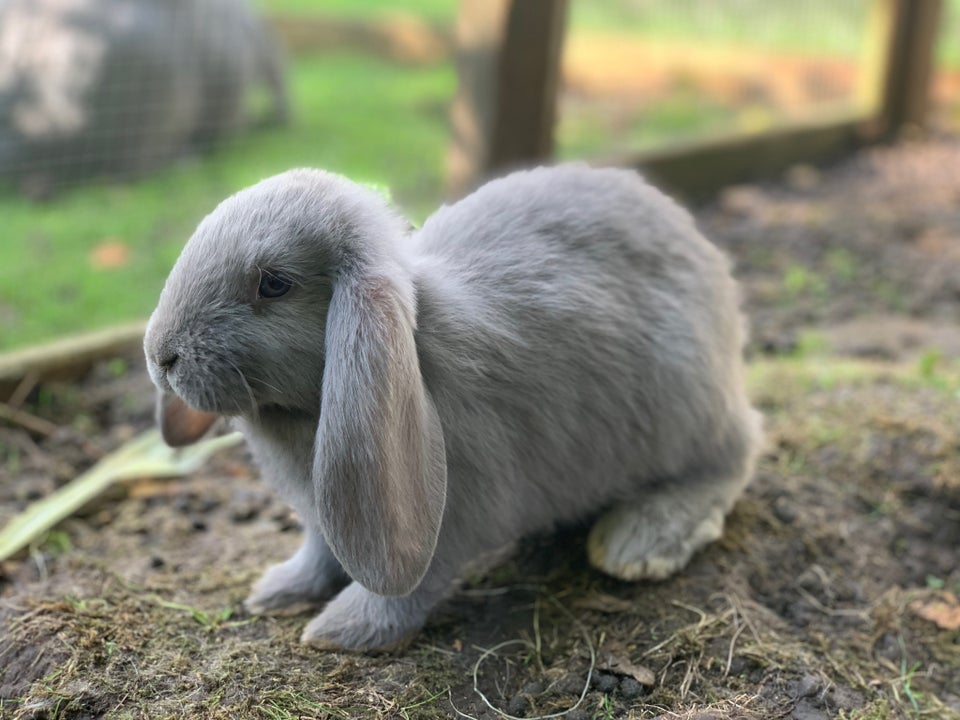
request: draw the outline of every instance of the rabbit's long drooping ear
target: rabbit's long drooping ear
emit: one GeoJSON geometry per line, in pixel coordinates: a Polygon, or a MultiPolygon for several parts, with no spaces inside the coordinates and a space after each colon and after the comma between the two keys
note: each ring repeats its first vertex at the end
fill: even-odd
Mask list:
{"type": "Polygon", "coordinates": [[[159,392],[157,398],[157,417],[163,439],[170,447],[180,447],[192,444],[201,438],[210,428],[219,416],[213,413],[204,412],[192,409],[178,397],[172,394],[159,392]]]}
{"type": "Polygon", "coordinates": [[[407,278],[356,275],[346,271],[335,284],[327,319],[321,412],[313,471],[319,515],[326,540],[345,570],[367,589],[382,595],[405,595],[419,584],[433,557],[446,498],[446,461],[442,428],[434,406],[421,377],[414,336],[415,318],[413,291],[407,278]]]}

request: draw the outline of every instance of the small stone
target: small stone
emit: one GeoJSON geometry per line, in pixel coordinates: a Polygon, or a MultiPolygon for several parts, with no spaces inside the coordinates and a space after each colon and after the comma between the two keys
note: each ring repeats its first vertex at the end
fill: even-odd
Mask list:
{"type": "Polygon", "coordinates": [[[822,688],[822,684],[819,678],[811,674],[806,674],[797,682],[796,693],[796,698],[806,698],[815,695],[822,688]]]}
{"type": "Polygon", "coordinates": [[[255,493],[245,491],[235,493],[231,499],[229,507],[229,515],[231,520],[238,523],[249,522],[257,517],[265,504],[263,497],[255,493]]]}
{"type": "Polygon", "coordinates": [[[616,676],[608,673],[596,672],[592,679],[592,686],[604,694],[608,694],[614,691],[618,686],[618,680],[616,676]]]}
{"type": "Polygon", "coordinates": [[[539,697],[544,692],[544,686],[542,682],[537,681],[533,681],[528,683],[520,690],[520,694],[533,698],[539,697]]]}
{"type": "Polygon", "coordinates": [[[198,503],[198,511],[205,514],[211,512],[220,506],[221,502],[219,499],[213,498],[205,498],[198,503]]]}
{"type": "Polygon", "coordinates": [[[575,696],[579,696],[582,691],[586,679],[585,676],[574,672],[569,672],[557,683],[556,688],[562,693],[575,696]]]}
{"type": "Polygon", "coordinates": [[[643,692],[644,688],[638,681],[630,677],[625,677],[621,679],[619,686],[619,691],[622,697],[629,700],[639,697],[643,692]]]}
{"type": "Polygon", "coordinates": [[[778,520],[786,524],[791,524],[795,522],[798,516],[797,510],[792,502],[788,498],[781,496],[774,501],[773,511],[778,520]]]}
{"type": "Polygon", "coordinates": [[[287,532],[300,529],[301,525],[296,515],[290,511],[286,511],[273,517],[277,525],[280,532],[287,532]]]}
{"type": "Polygon", "coordinates": [[[519,717],[525,717],[529,707],[529,701],[528,697],[522,694],[518,694],[512,698],[507,707],[507,713],[519,717]]]}
{"type": "Polygon", "coordinates": [[[742,657],[736,656],[731,661],[729,667],[729,674],[735,677],[739,676],[747,670],[749,665],[748,661],[742,657]]]}

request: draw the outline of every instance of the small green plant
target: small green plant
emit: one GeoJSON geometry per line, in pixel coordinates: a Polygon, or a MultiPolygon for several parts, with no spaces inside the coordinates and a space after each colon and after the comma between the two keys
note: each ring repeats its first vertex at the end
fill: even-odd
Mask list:
{"type": "Polygon", "coordinates": [[[927,575],[925,580],[927,588],[939,590],[945,588],[945,581],[941,578],[937,577],[933,575],[927,575]]]}
{"type": "Polygon", "coordinates": [[[790,297],[808,296],[821,297],[826,294],[827,286],[822,277],[804,266],[798,265],[790,265],[785,272],[783,281],[784,287],[790,297]]]}
{"type": "Polygon", "coordinates": [[[795,345],[789,356],[800,359],[825,354],[828,349],[828,342],[825,336],[821,333],[814,331],[803,331],[798,334],[795,345]]]}
{"type": "Polygon", "coordinates": [[[614,713],[615,709],[610,695],[603,695],[602,699],[598,707],[593,716],[594,720],[611,720],[615,717],[614,713]]]}
{"type": "Polygon", "coordinates": [[[399,713],[405,720],[409,720],[410,717],[409,712],[414,709],[422,707],[431,703],[449,692],[449,688],[446,688],[424,699],[400,708],[399,713]]]}
{"type": "Polygon", "coordinates": [[[919,361],[918,367],[921,378],[928,381],[932,380],[935,376],[942,357],[941,353],[935,349],[925,351],[919,361]]]}
{"type": "Polygon", "coordinates": [[[41,544],[41,549],[52,557],[59,557],[71,551],[73,547],[72,542],[68,534],[59,530],[51,530],[41,544]]]}
{"type": "Polygon", "coordinates": [[[110,361],[108,365],[108,370],[111,376],[115,378],[123,377],[128,371],[128,362],[122,358],[117,358],[110,361]]]}
{"type": "Polygon", "coordinates": [[[907,655],[904,641],[902,636],[898,636],[898,641],[901,652],[901,674],[899,680],[904,695],[906,696],[915,712],[920,712],[920,703],[923,699],[923,694],[914,690],[912,686],[914,676],[921,666],[920,662],[914,662],[908,666],[907,655]]]}
{"type": "Polygon", "coordinates": [[[892,720],[897,715],[894,715],[887,700],[885,698],[874,701],[865,707],[851,711],[841,710],[838,716],[838,720],[892,720]]]}
{"type": "Polygon", "coordinates": [[[210,613],[195,607],[185,604],[168,601],[159,601],[158,604],[162,607],[183,612],[187,614],[200,625],[209,630],[213,630],[221,626],[229,620],[233,614],[233,609],[229,607],[224,608],[216,613],[210,613]]]}
{"type": "Polygon", "coordinates": [[[857,269],[856,259],[851,252],[843,248],[833,248],[826,253],[825,258],[825,264],[828,271],[839,280],[849,283],[856,277],[857,269]]]}

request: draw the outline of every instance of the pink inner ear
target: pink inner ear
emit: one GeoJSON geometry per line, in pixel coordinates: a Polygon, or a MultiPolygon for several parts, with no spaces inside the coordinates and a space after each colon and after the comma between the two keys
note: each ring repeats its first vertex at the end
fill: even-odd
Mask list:
{"type": "Polygon", "coordinates": [[[163,440],[172,447],[182,447],[193,443],[200,439],[210,428],[219,416],[213,413],[209,413],[192,409],[175,395],[170,394],[161,396],[158,409],[159,421],[163,440]]]}

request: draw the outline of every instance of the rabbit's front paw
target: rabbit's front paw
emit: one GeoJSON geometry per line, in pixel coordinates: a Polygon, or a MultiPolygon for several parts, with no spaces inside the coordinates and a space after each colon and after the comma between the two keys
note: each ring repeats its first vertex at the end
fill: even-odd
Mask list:
{"type": "Polygon", "coordinates": [[[388,598],[371,593],[354,581],[326,606],[324,610],[307,625],[301,637],[303,643],[326,650],[387,651],[399,648],[406,644],[423,624],[427,616],[410,597],[398,598],[388,598]]]}
{"type": "Polygon", "coordinates": [[[349,579],[321,539],[308,539],[299,551],[287,561],[270,567],[254,586],[243,606],[252,614],[295,614],[308,607],[314,606],[330,598],[346,585],[349,579]]]}

